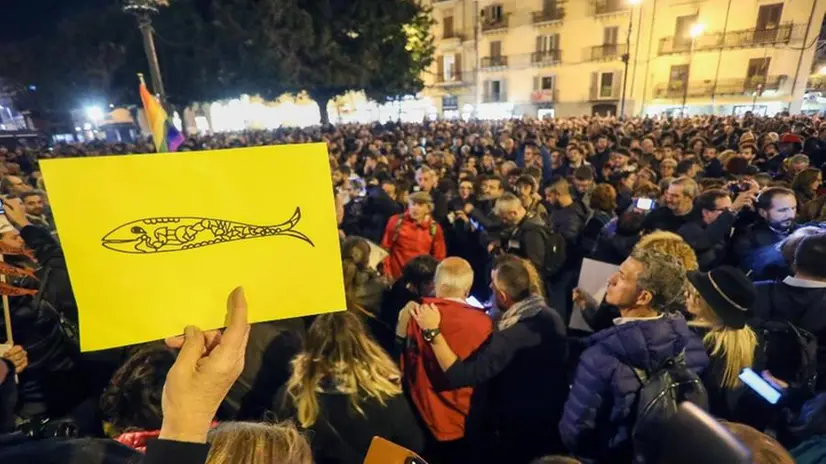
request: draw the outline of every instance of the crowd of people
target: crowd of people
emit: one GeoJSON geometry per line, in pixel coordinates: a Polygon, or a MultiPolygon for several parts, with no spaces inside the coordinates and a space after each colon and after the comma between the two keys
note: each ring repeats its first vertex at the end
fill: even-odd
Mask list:
{"type": "Polygon", "coordinates": [[[152,152],[150,143],[0,147],[0,188],[6,220],[0,222],[0,293],[9,298],[14,340],[0,363],[0,462],[362,463],[379,437],[418,455],[428,463],[725,462],[717,447],[691,441],[701,433],[674,430],[687,401],[701,409],[707,432],[744,451],[752,463],[813,463],[826,461],[826,248],[826,192],[822,174],[826,161],[826,123],[814,116],[634,118],[595,117],[330,126],[189,137],[181,151],[324,141],[328,147],[339,229],[347,312],[248,325],[242,289],[228,298],[229,326],[221,334],[187,327],[182,337],[105,352],[78,353],[77,310],[37,162],[42,158],[152,152]],[[578,287],[585,259],[617,266],[602,295],[578,287]]]}

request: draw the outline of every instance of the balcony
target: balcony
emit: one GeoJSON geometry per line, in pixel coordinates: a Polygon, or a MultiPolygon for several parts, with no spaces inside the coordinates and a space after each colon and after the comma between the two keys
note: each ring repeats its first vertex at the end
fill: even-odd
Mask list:
{"type": "Polygon", "coordinates": [[[443,87],[455,86],[459,86],[464,85],[461,72],[457,71],[447,75],[443,74],[437,75],[436,84],[443,87]]]}
{"type": "Polygon", "coordinates": [[[503,92],[492,94],[486,94],[482,96],[483,103],[490,103],[507,102],[507,95],[503,92]]]}
{"type": "Polygon", "coordinates": [[[597,46],[589,47],[587,55],[587,61],[596,61],[618,59],[626,53],[626,44],[603,44],[597,46]]]}
{"type": "Polygon", "coordinates": [[[494,68],[502,68],[508,66],[508,56],[491,56],[489,57],[483,57],[481,60],[481,68],[485,69],[494,68]]]}
{"type": "Polygon", "coordinates": [[[547,66],[559,64],[561,61],[561,50],[543,50],[531,53],[531,64],[538,66],[547,66]]]}
{"type": "Polygon", "coordinates": [[[502,16],[504,17],[498,18],[483,19],[481,26],[482,33],[486,33],[498,31],[503,31],[508,29],[509,25],[508,16],[502,16]]]}
{"type": "Polygon", "coordinates": [[[596,0],[594,12],[595,16],[605,15],[622,13],[629,10],[628,3],[624,0],[596,0]]]}
{"type": "Polygon", "coordinates": [[[461,43],[465,38],[464,34],[460,33],[453,31],[455,32],[448,32],[443,34],[441,38],[442,41],[452,41],[457,40],[461,43]]]}
{"type": "Polygon", "coordinates": [[[531,93],[531,100],[533,104],[540,103],[553,103],[558,101],[558,89],[550,89],[548,90],[538,90],[531,93]]]}
{"type": "Polygon", "coordinates": [[[759,76],[748,78],[720,79],[715,84],[712,80],[689,82],[686,90],[684,81],[675,81],[658,84],[654,89],[654,99],[679,99],[685,96],[689,98],[701,98],[714,96],[746,96],[753,97],[755,93],[759,96],[766,91],[779,91],[788,78],[785,74],[767,77],[759,76]]]}
{"type": "Polygon", "coordinates": [[[564,8],[556,7],[556,8],[544,10],[545,11],[534,11],[532,15],[533,24],[538,25],[546,23],[562,21],[565,16],[565,12],[564,8]]]}
{"type": "MultiPolygon", "coordinates": [[[[788,23],[771,29],[750,29],[707,33],[695,38],[693,47],[694,51],[775,46],[780,45],[786,45],[793,41],[802,40],[805,35],[805,25],[788,23]]],[[[692,39],[685,37],[675,37],[671,36],[660,39],[658,54],[663,55],[689,52],[692,48],[692,39]]]]}

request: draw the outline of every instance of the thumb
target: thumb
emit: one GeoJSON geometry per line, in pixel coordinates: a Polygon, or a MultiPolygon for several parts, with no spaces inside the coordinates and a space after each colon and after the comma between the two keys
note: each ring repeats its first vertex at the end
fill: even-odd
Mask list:
{"type": "Polygon", "coordinates": [[[194,369],[197,363],[201,358],[204,352],[205,344],[203,333],[196,326],[186,326],[184,336],[185,340],[175,363],[184,366],[188,369],[194,369]]]}

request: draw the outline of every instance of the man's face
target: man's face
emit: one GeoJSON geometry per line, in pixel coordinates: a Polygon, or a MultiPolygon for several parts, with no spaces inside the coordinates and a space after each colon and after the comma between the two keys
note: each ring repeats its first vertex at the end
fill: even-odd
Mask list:
{"type": "Polygon", "coordinates": [[[755,153],[752,147],[744,147],[741,151],[740,156],[750,162],[754,159],[755,155],[755,153]]]}
{"type": "Polygon", "coordinates": [[[38,195],[30,195],[25,198],[24,202],[24,206],[26,210],[27,214],[38,216],[42,215],[44,210],[44,206],[43,199],[38,195]]]}
{"type": "Polygon", "coordinates": [[[473,184],[468,181],[462,181],[459,186],[459,195],[461,199],[466,200],[472,195],[473,191],[473,184]]]}
{"type": "Polygon", "coordinates": [[[10,192],[14,195],[19,195],[22,193],[30,191],[32,188],[26,184],[24,182],[21,177],[15,176],[8,176],[7,178],[10,183],[10,192]]]}
{"type": "Polygon", "coordinates": [[[654,144],[651,139],[645,139],[642,141],[641,146],[643,152],[646,153],[652,153],[654,150],[654,144]]]}
{"type": "Polygon", "coordinates": [[[610,277],[605,298],[608,304],[616,306],[621,309],[636,307],[640,292],[637,287],[637,280],[643,269],[643,264],[630,256],[623,262],[618,270],[610,277]]]}
{"type": "Polygon", "coordinates": [[[576,191],[580,194],[585,194],[590,188],[593,184],[594,181],[592,179],[582,180],[574,178],[574,184],[576,191]]]}
{"type": "Polygon", "coordinates": [[[410,215],[413,219],[417,221],[421,221],[425,219],[430,213],[431,207],[426,203],[418,203],[411,201],[409,204],[409,211],[410,215]]]}
{"type": "Polygon", "coordinates": [[[706,225],[711,224],[716,221],[723,212],[731,208],[732,204],[731,198],[727,196],[719,198],[715,200],[714,210],[710,211],[703,209],[702,214],[703,220],[706,225]]]}
{"type": "Polygon", "coordinates": [[[610,160],[610,165],[616,169],[622,168],[626,166],[628,162],[628,157],[622,154],[618,153],[612,153],[610,160]]]}
{"type": "Polygon", "coordinates": [[[551,152],[551,162],[552,168],[558,168],[561,166],[562,162],[560,154],[558,151],[553,151],[555,152],[551,152]]]}
{"type": "Polygon", "coordinates": [[[679,185],[671,185],[666,192],[665,197],[666,206],[675,213],[679,214],[683,213],[691,208],[692,198],[683,192],[683,187],[679,185]]]}
{"type": "Polygon", "coordinates": [[[795,196],[791,195],[775,195],[772,200],[771,207],[767,210],[759,210],[759,214],[767,221],[772,228],[779,230],[789,230],[793,224],[796,216],[796,212],[797,204],[795,196]]]}
{"type": "Polygon", "coordinates": [[[20,249],[24,247],[25,243],[17,230],[13,230],[11,231],[0,234],[0,243],[7,247],[15,249],[20,249]]]}
{"type": "Polygon", "coordinates": [[[524,209],[521,205],[514,203],[510,204],[510,205],[499,210],[499,216],[503,223],[510,225],[517,225],[520,221],[523,214],[524,209]]]}
{"type": "Polygon", "coordinates": [[[660,167],[660,176],[663,178],[673,177],[675,169],[675,167],[669,164],[662,164],[660,167]]]}
{"type": "Polygon", "coordinates": [[[501,183],[497,180],[487,180],[482,183],[481,188],[484,198],[489,199],[496,199],[500,197],[503,193],[501,183]]]}
{"type": "Polygon", "coordinates": [[[416,174],[416,180],[418,184],[422,191],[426,191],[428,192],[433,189],[436,185],[436,178],[435,174],[431,171],[427,171],[416,174]]]}
{"type": "Polygon", "coordinates": [[[599,152],[601,152],[608,148],[608,139],[605,137],[599,137],[597,141],[597,145],[596,147],[599,152]]]}
{"type": "Polygon", "coordinates": [[[716,158],[717,156],[717,149],[714,147],[706,147],[703,152],[703,159],[707,161],[709,161],[716,158]]]}
{"type": "Polygon", "coordinates": [[[582,152],[578,149],[572,149],[567,152],[567,156],[570,163],[576,165],[577,165],[581,162],[583,155],[582,157],[582,152]]]}
{"type": "Polygon", "coordinates": [[[497,272],[495,269],[491,271],[491,282],[490,286],[493,291],[495,298],[496,306],[501,310],[507,310],[510,306],[505,295],[504,291],[499,288],[497,277],[497,272]]]}
{"type": "Polygon", "coordinates": [[[795,175],[801,172],[809,167],[809,163],[804,161],[800,162],[798,162],[790,165],[790,172],[794,175],[795,175]]]}
{"type": "Polygon", "coordinates": [[[524,201],[532,199],[533,193],[533,188],[531,185],[520,184],[518,187],[518,195],[520,199],[524,201]]]}

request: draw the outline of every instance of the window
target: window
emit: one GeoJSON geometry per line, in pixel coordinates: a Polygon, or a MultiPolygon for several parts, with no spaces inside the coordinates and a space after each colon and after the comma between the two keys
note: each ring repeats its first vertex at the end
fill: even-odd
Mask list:
{"type": "Polygon", "coordinates": [[[779,26],[783,9],[783,3],[777,3],[775,4],[763,5],[759,7],[756,28],[758,30],[774,29],[779,26]]]}
{"type": "Polygon", "coordinates": [[[453,26],[454,20],[453,16],[446,16],[443,20],[443,38],[454,38],[454,28],[453,26]]]}
{"type": "Polygon", "coordinates": [[[458,109],[458,96],[452,96],[448,95],[442,97],[442,110],[454,110],[458,109]]]}
{"type": "Polygon", "coordinates": [[[501,97],[502,93],[502,84],[500,80],[491,81],[491,96],[494,101],[499,101],[501,97]]]}
{"type": "Polygon", "coordinates": [[[503,17],[503,7],[500,3],[495,5],[491,5],[487,7],[483,10],[483,15],[486,21],[493,23],[501,21],[503,17]]]}
{"type": "Polygon", "coordinates": [[[444,55],[443,58],[443,76],[445,81],[450,81],[454,79],[455,75],[455,55],[444,55]]]}
{"type": "Polygon", "coordinates": [[[552,76],[545,76],[540,79],[540,89],[538,90],[549,91],[554,89],[554,77],[552,76]]]}
{"type": "Polygon", "coordinates": [[[551,13],[556,11],[557,4],[557,0],[543,0],[543,11],[547,13],[551,13]]]}
{"type": "Polygon", "coordinates": [[[607,72],[600,75],[599,84],[599,96],[602,98],[608,98],[612,97],[613,93],[614,81],[614,72],[607,72]]]}
{"type": "Polygon", "coordinates": [[[688,82],[689,72],[689,67],[688,63],[683,65],[671,65],[668,86],[668,90],[674,92],[680,92],[684,91],[688,82]]]}
{"type": "Polygon", "coordinates": [[[490,44],[490,55],[492,58],[499,57],[502,55],[502,45],[501,41],[491,41],[490,44]]]}
{"type": "Polygon", "coordinates": [[[746,84],[746,88],[750,88],[750,87],[765,83],[771,58],[767,57],[765,58],[760,58],[750,59],[747,70],[746,84]]]}
{"type": "Polygon", "coordinates": [[[560,49],[559,42],[559,34],[552,34],[548,35],[543,35],[537,36],[537,40],[536,49],[537,52],[547,52],[560,49]]]}
{"type": "Polygon", "coordinates": [[[674,41],[676,48],[687,48],[690,46],[692,39],[690,33],[692,26],[697,23],[698,15],[681,16],[676,19],[674,41]]]}
{"type": "Polygon", "coordinates": [[[616,45],[618,42],[618,26],[608,27],[604,28],[604,34],[603,45],[616,45]]]}

